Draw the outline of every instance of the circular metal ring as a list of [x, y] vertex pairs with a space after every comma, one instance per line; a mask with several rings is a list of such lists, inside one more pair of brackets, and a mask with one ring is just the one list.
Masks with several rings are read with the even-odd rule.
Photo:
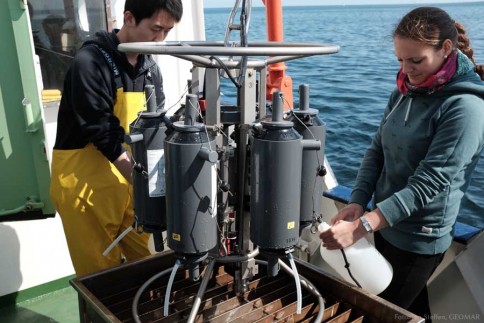
[[173, 55], [177, 56], [184, 55], [195, 55], [212, 56], [216, 55], [225, 56], [306, 56], [330, 54], [339, 52], [339, 46], [327, 44], [297, 43], [271, 42], [263, 42], [249, 43], [247, 47], [226, 47], [220, 42], [194, 42], [139, 42], [125, 43], [118, 45], [118, 49], [123, 52], [133, 52], [145, 54], [150, 54]]

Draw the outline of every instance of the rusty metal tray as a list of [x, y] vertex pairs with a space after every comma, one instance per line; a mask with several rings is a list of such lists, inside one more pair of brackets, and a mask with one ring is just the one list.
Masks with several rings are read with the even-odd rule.
[[[248, 291], [241, 295], [235, 295], [234, 282], [229, 269], [217, 264], [212, 277], [209, 282], [196, 318], [196, 322], [313, 322], [319, 310], [317, 298], [303, 289], [302, 314], [296, 314], [296, 290], [293, 278], [282, 271], [275, 277], [266, 276], [264, 268], [259, 268], [259, 274], [250, 280]], [[80, 322], [134, 322], [131, 311], [134, 296], [140, 287], [154, 275], [174, 265], [175, 259], [173, 252], [167, 251], [150, 257], [90, 275], [74, 279], [70, 282], [79, 294]], [[424, 322], [423, 319], [378, 297], [338, 279], [312, 265], [296, 259], [298, 271], [316, 287], [323, 296], [325, 303], [323, 322]], [[179, 270], [173, 283], [168, 317], [163, 316], [163, 304], [168, 278], [163, 277], [153, 282], [140, 298], [138, 310], [142, 322], [187, 322], [193, 302], [199, 288], [200, 282], [191, 282], [185, 270]]]

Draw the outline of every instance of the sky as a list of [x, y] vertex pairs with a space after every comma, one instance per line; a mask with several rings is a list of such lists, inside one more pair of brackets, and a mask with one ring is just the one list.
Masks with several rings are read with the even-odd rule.
[[[409, 0], [282, 0], [283, 6], [299, 5], [297, 6], [306, 5], [352, 5], [359, 4], [357, 5], [374, 4], [419, 4], [442, 3], [449, 3], [472, 2], [480, 2], [477, 0]], [[233, 7], [235, 1], [231, 0], [204, 0], [204, 7], [208, 8], [213, 7]], [[252, 6], [262, 6], [262, 0], [252, 0]]]

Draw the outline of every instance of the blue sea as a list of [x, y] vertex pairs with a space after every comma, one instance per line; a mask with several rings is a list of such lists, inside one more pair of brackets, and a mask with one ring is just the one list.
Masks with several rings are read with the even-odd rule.
[[[327, 129], [326, 148], [325, 152], [339, 183], [352, 188], [364, 153], [378, 125], [389, 96], [395, 85], [395, 77], [399, 67], [393, 52], [392, 32], [395, 25], [402, 16], [417, 5], [369, 5], [364, 6], [321, 6], [283, 7], [284, 42], [310, 42], [340, 45], [340, 52], [336, 54], [310, 57], [285, 63], [288, 67], [286, 73], [292, 77], [294, 89], [294, 104], [297, 109], [297, 87], [304, 82], [310, 85], [310, 97], [311, 107], [319, 110], [319, 117], [326, 122]], [[477, 63], [484, 64], [484, 2], [475, 3], [435, 5], [444, 9], [456, 20], [462, 23], [466, 28]], [[459, 221], [484, 229], [484, 155], [472, 176], [471, 184], [464, 199]], [[210, 41], [223, 40], [230, 8], [206, 9], [206, 39]], [[249, 32], [249, 41], [266, 41], [265, 8], [255, 6], [252, 10]], [[227, 97], [234, 95], [233, 85], [224, 82], [221, 89]]]

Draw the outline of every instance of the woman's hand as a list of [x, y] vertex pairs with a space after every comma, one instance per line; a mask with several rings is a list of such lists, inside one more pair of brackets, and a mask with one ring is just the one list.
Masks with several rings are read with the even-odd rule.
[[351, 245], [363, 236], [366, 232], [358, 232], [359, 218], [365, 212], [361, 205], [354, 203], [350, 203], [339, 211], [338, 214], [331, 219], [331, 223], [332, 227], [319, 235], [323, 242], [323, 246], [330, 250], [335, 249], [341, 249]]
[[350, 203], [340, 210], [337, 215], [332, 218], [331, 221], [331, 225], [333, 225], [338, 222], [343, 220], [344, 221], [353, 221], [357, 219], [363, 215], [364, 214], [364, 210], [362, 206], [356, 203]]
[[321, 233], [320, 237], [323, 243], [323, 246], [330, 250], [338, 249], [342, 249], [352, 245], [366, 234], [366, 232], [359, 219], [354, 221], [350, 221], [340, 220], [336, 223], [332, 225], [329, 229]]
[[[330, 229], [321, 233], [320, 236], [324, 246], [329, 250], [342, 249], [350, 246], [367, 234], [367, 232], [360, 219], [364, 212], [363, 207], [357, 204], [350, 204], [342, 209], [331, 221], [332, 225]], [[377, 209], [367, 213], [365, 217], [374, 231], [377, 231], [388, 226], [388, 223], [379, 209]]]

